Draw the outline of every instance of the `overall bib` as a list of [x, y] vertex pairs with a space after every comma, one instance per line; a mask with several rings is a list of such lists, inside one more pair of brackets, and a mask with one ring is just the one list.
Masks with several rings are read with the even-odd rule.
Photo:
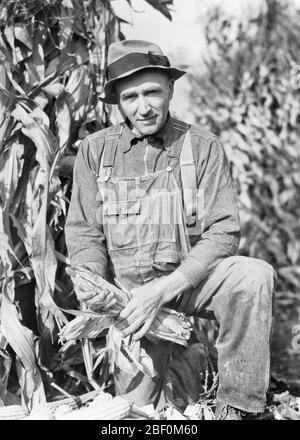
[[[122, 126], [112, 126], [106, 138], [98, 175], [97, 182], [102, 202], [102, 211], [99, 215], [106, 239], [108, 255], [108, 266], [111, 279], [115, 278], [124, 286], [130, 290], [175, 270], [190, 249], [190, 245], [183, 207], [182, 193], [180, 181], [180, 155], [188, 125], [177, 121], [174, 125], [172, 148], [167, 152], [167, 167], [156, 172], [132, 178], [120, 178], [114, 174], [114, 163]], [[152, 379], [142, 374], [132, 382], [133, 378], [120, 371], [114, 378], [117, 394], [126, 394], [139, 405], [149, 403], [149, 392], [152, 396], [152, 401], [157, 404], [163, 384], [164, 372], [167, 364], [171, 343], [165, 342], [154, 344], [143, 337], [141, 344], [153, 360], [154, 367], [158, 374], [157, 378]]]

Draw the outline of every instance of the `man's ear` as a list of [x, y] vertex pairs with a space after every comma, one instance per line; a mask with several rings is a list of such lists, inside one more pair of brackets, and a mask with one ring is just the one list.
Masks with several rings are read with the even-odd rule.
[[174, 83], [175, 83], [174, 79], [170, 79], [169, 84], [169, 99], [171, 100], [173, 98], [174, 90]]

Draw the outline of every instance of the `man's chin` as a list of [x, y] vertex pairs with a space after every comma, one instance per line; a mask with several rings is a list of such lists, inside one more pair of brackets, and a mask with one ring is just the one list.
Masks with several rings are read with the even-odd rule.
[[143, 125], [138, 127], [138, 131], [140, 132], [142, 136], [150, 136], [156, 134], [159, 130], [160, 129], [158, 125], [156, 124], [151, 124], [153, 125], [145, 126]]

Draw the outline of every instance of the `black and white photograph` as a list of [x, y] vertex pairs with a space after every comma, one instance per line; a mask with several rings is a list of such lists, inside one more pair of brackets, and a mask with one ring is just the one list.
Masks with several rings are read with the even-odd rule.
[[0, 421], [96, 421], [97, 435], [135, 438], [139, 435], [199, 437], [201, 421], [265, 421], [300, 420], [300, 0], [0, 0]]

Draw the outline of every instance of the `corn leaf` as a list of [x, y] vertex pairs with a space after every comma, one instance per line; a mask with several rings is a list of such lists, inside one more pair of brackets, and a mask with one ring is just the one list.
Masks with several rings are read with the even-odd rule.
[[59, 148], [61, 154], [68, 144], [70, 136], [71, 124], [71, 117], [69, 108], [67, 103], [65, 99], [61, 98], [62, 99], [57, 99], [56, 104], [56, 115], [57, 131], [59, 143]]
[[8, 242], [8, 239], [4, 232], [3, 213], [0, 207], [0, 237], [3, 244], [0, 248], [0, 259], [1, 265], [4, 270], [4, 279], [2, 283], [0, 317], [0, 328], [1, 332], [15, 352], [26, 371], [27, 379], [26, 383], [31, 384], [30, 389], [24, 389], [25, 383], [23, 383], [22, 392], [24, 403], [28, 408], [32, 408], [33, 404], [40, 402], [45, 400], [44, 388], [36, 362], [35, 355], [35, 350], [33, 333], [21, 324], [19, 318], [17, 309], [14, 303], [14, 282], [12, 276], [12, 269], [9, 254], [13, 255], [13, 252]]
[[68, 94], [68, 99], [69, 107], [75, 121], [81, 120], [86, 111], [89, 99], [90, 99], [91, 85], [89, 78], [88, 66], [83, 65], [72, 71], [69, 80], [66, 85], [66, 91]]
[[1, 330], [18, 357], [23, 367], [21, 386], [22, 392], [23, 402], [30, 411], [33, 406], [39, 403], [45, 402], [45, 395], [42, 380], [36, 362], [35, 354], [34, 337], [32, 332], [20, 323], [16, 307], [8, 298], [7, 290], [12, 289], [13, 285], [5, 285], [2, 291], [2, 296], [0, 316], [1, 324]]
[[31, 50], [33, 49], [33, 44], [32, 39], [28, 31], [25, 23], [15, 23], [14, 28], [14, 35], [16, 40], [18, 40], [25, 45]]
[[62, 0], [62, 4], [61, 13], [59, 20], [60, 20], [59, 35], [59, 46], [61, 50], [65, 49], [67, 46], [69, 42], [73, 32], [73, 25], [75, 16], [74, 11], [74, 6], [72, 0]]
[[172, 19], [172, 17], [169, 9], [173, 2], [172, 0], [146, 0], [153, 8], [157, 10], [170, 20]]

